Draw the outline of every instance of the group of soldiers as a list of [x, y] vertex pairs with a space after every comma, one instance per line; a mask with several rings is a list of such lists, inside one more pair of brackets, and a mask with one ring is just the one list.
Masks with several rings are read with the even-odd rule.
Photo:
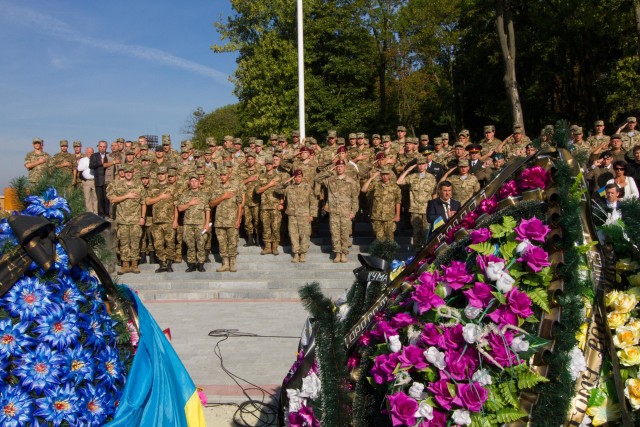
[[[262, 246], [261, 255], [279, 255], [280, 241], [290, 240], [292, 250], [291, 263], [305, 263], [312, 233], [317, 232], [320, 218], [328, 214], [334, 263], [347, 262], [354, 221], [370, 221], [376, 240], [393, 240], [398, 222], [413, 229], [413, 246], [419, 248], [438, 221], [426, 215], [429, 202], [440, 201], [449, 207], [449, 197], [461, 205], [504, 168], [505, 163], [514, 158], [533, 154], [537, 150], [553, 144], [553, 127], [545, 127], [536, 147], [517, 124], [506, 140], [496, 139], [494, 125], [486, 125], [483, 139], [474, 144], [468, 130], [461, 130], [453, 142], [443, 133], [431, 141], [428, 135], [408, 138], [405, 126], [398, 126], [396, 136], [373, 134], [369, 141], [362, 132], [350, 133], [345, 140], [330, 129], [323, 144], [311, 136], [301, 140], [299, 131], [288, 136], [272, 134], [267, 142], [256, 138], [242, 139], [226, 135], [220, 143], [214, 138], [206, 138], [206, 149], [197, 149], [189, 139], [181, 142], [179, 151], [172, 149], [170, 135], [163, 135], [161, 145], [151, 149], [143, 135], [135, 142], [120, 138], [113, 142], [109, 154], [99, 147], [103, 157], [105, 188], [104, 215], [114, 221], [117, 239], [117, 253], [122, 265], [117, 273], [139, 272], [139, 263], [158, 262], [157, 272], [172, 272], [174, 263], [181, 262], [186, 251], [187, 272], [203, 270], [216, 246], [223, 263], [217, 272], [236, 272], [240, 229], [245, 231], [246, 246]], [[576, 151], [586, 151], [590, 163], [584, 167], [595, 175], [607, 156], [631, 156], [630, 171], [637, 162], [636, 175], [640, 164], [640, 137], [635, 131], [636, 120], [631, 116], [616, 135], [604, 136], [602, 122], [595, 121], [595, 134], [584, 140], [582, 128], [572, 126], [569, 146]], [[60, 141], [60, 152], [51, 157], [43, 151], [43, 141], [37, 138], [33, 142], [34, 150], [24, 159], [31, 183], [36, 182], [44, 167], [57, 167], [69, 172], [75, 185], [86, 184], [80, 161], [85, 156], [97, 156], [89, 146], [84, 154], [79, 140], [73, 143], [74, 153], [69, 153], [67, 141]]]

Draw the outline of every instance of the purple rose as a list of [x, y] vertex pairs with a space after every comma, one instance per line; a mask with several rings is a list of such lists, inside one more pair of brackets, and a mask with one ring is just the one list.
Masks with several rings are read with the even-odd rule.
[[417, 370], [421, 370], [427, 367], [428, 365], [423, 353], [424, 349], [414, 345], [408, 345], [403, 348], [403, 352], [399, 355], [398, 359], [401, 364], [401, 368], [408, 368], [414, 366]]
[[442, 412], [433, 409], [433, 419], [429, 420], [423, 419], [416, 427], [447, 427], [447, 420], [446, 415]]
[[392, 353], [390, 354], [382, 354], [376, 357], [375, 361], [370, 373], [373, 377], [374, 381], [378, 384], [382, 384], [390, 382], [395, 378], [392, 372], [396, 369], [398, 362], [398, 353]]
[[434, 397], [437, 402], [443, 409], [448, 410], [452, 408], [454, 398], [451, 395], [448, 386], [449, 384], [446, 380], [442, 379], [438, 381], [431, 383], [428, 389], [434, 396]]
[[476, 244], [484, 242], [488, 240], [492, 237], [492, 235], [491, 231], [487, 228], [479, 228], [481, 229], [473, 230], [470, 234], [471, 245], [472, 244]]
[[419, 280], [421, 285], [425, 285], [434, 287], [435, 288], [439, 279], [439, 275], [437, 271], [433, 271], [435, 272], [425, 272], [421, 274]]
[[415, 323], [416, 321], [411, 314], [406, 312], [402, 312], [395, 315], [391, 320], [391, 325], [397, 329], [402, 328]]
[[482, 200], [479, 205], [477, 209], [478, 212], [482, 214], [492, 214], [496, 211], [498, 206], [497, 203], [497, 199], [494, 195], [493, 197], [486, 199]]
[[433, 308], [437, 308], [445, 304], [445, 302], [440, 296], [435, 293], [435, 288], [434, 284], [430, 283], [425, 283], [427, 284], [417, 286], [413, 292], [411, 296], [411, 300], [415, 301], [420, 315], [432, 309]]
[[510, 367], [524, 362], [524, 360], [519, 360], [515, 352], [510, 348], [513, 341], [513, 334], [507, 330], [503, 335], [495, 334], [489, 334], [488, 341], [489, 353], [494, 360], [503, 367]]
[[381, 320], [372, 328], [371, 332], [372, 336], [380, 339], [390, 336], [398, 334], [397, 329], [390, 323], [385, 320]]
[[421, 335], [422, 341], [430, 346], [436, 346], [442, 348], [444, 347], [444, 337], [441, 332], [438, 328], [434, 323], [426, 323]]
[[532, 302], [529, 296], [524, 292], [522, 292], [514, 288], [506, 294], [506, 301], [507, 299], [506, 307], [513, 313], [518, 316], [522, 318], [527, 318], [533, 315], [533, 311], [531, 308]]
[[477, 350], [472, 347], [467, 347], [464, 351], [460, 350], [451, 350], [446, 352], [445, 356], [445, 360], [447, 367], [445, 375], [450, 378], [457, 381], [467, 380], [470, 379], [478, 367], [479, 361]]
[[486, 308], [490, 302], [494, 297], [491, 292], [494, 290], [491, 286], [485, 283], [481, 282], [475, 282], [474, 287], [470, 289], [464, 290], [463, 293], [467, 298], [470, 305], [477, 308]]
[[471, 229], [475, 228], [476, 224], [476, 221], [479, 216], [479, 214], [474, 211], [475, 212], [470, 212], [461, 222], [461, 227], [467, 229]]
[[454, 290], [458, 290], [473, 279], [473, 275], [468, 273], [466, 267], [466, 263], [459, 261], [452, 261], [449, 266], [441, 266], [443, 270], [442, 278], [444, 282]]
[[517, 196], [520, 194], [517, 181], [511, 180], [503, 184], [499, 191], [499, 195], [500, 199], [505, 199], [509, 197]]
[[518, 324], [518, 318], [507, 306], [501, 306], [486, 316], [501, 327], [507, 324], [517, 326]]
[[540, 272], [543, 268], [551, 265], [548, 259], [548, 253], [541, 248], [531, 244], [527, 246], [527, 247], [521, 255], [517, 260], [518, 262], [522, 262], [526, 263], [529, 268], [536, 273]]
[[530, 220], [523, 220], [515, 229], [516, 235], [516, 240], [521, 241], [527, 239], [531, 241], [536, 240], [534, 241], [545, 242], [545, 236], [549, 233], [551, 229], [540, 220], [533, 216]]
[[463, 407], [474, 412], [479, 412], [481, 409], [488, 396], [488, 391], [482, 387], [477, 383], [458, 383], [456, 399], [456, 403], [459, 403]]
[[444, 341], [444, 349], [456, 349], [465, 346], [465, 341], [463, 335], [463, 326], [460, 324], [453, 326], [446, 327], [443, 329]]
[[539, 166], [534, 166], [523, 171], [520, 177], [520, 187], [523, 189], [536, 189], [538, 188], [545, 189], [551, 179], [550, 174], [547, 170]]
[[395, 394], [387, 396], [389, 402], [392, 421], [392, 425], [395, 426], [407, 425], [412, 426], [416, 423], [415, 414], [419, 406], [417, 402], [403, 392], [399, 392]]
[[288, 419], [290, 427], [320, 427], [320, 422], [316, 419], [312, 408], [307, 406], [303, 404], [299, 411], [290, 413]]
[[486, 276], [486, 268], [489, 263], [490, 262], [507, 264], [505, 260], [496, 256], [492, 254], [487, 255], [476, 255], [476, 262], [479, 267], [482, 274]]

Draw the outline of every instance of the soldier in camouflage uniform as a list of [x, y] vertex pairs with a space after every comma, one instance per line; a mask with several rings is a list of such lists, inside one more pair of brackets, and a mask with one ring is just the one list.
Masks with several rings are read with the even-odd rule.
[[450, 176], [448, 179], [451, 183], [453, 187], [453, 198], [458, 201], [463, 205], [477, 192], [480, 190], [480, 186], [479, 182], [475, 176], [470, 174], [469, 160], [463, 159], [458, 161], [458, 175]]
[[[182, 263], [183, 244], [184, 222], [184, 212], [178, 212], [176, 206], [176, 213], [177, 215], [173, 227], [175, 231], [175, 240], [173, 246], [173, 252], [174, 254], [173, 263]], [[189, 188], [179, 183], [177, 177], [177, 170], [174, 168], [168, 168], [168, 181], [177, 204], [181, 194], [189, 190]]]
[[194, 271], [205, 272], [204, 263], [206, 258], [205, 245], [205, 236], [206, 232], [209, 228], [210, 218], [210, 210], [208, 205], [209, 197], [208, 192], [200, 188], [200, 180], [196, 174], [192, 173], [189, 177], [189, 190], [183, 192], [179, 197], [177, 203], [177, 210], [184, 213], [183, 224], [183, 240], [187, 247], [187, 267], [186, 272], [192, 272]]
[[117, 274], [124, 274], [130, 272], [139, 273], [138, 265], [140, 242], [142, 235], [142, 227], [145, 223], [146, 207], [145, 199], [146, 193], [142, 185], [133, 180], [133, 165], [124, 166], [124, 181], [115, 181], [110, 184], [107, 189], [107, 196], [110, 202], [116, 206], [117, 228], [116, 232], [122, 265]]
[[594, 123], [594, 128], [595, 134], [588, 137], [586, 141], [590, 149], [590, 153], [599, 147], [601, 147], [601, 150], [606, 150], [609, 145], [610, 137], [604, 134], [605, 125], [603, 120], [596, 120]]
[[[140, 246], [140, 255], [139, 264], [143, 264], [147, 263], [147, 255], [149, 255], [149, 263], [156, 263], [154, 246], [152, 232], [153, 215], [152, 212], [153, 210], [152, 206], [147, 206], [146, 210], [145, 223], [142, 227], [142, 236]], [[139, 173], [140, 181], [145, 191], [148, 192], [151, 185], [151, 172], [149, 167], [147, 166], [141, 168]]]
[[279, 194], [275, 193], [275, 189], [286, 179], [286, 175], [277, 171], [274, 166], [274, 158], [270, 157], [265, 160], [265, 172], [259, 176], [257, 185], [255, 191], [260, 197], [260, 221], [262, 228], [262, 234], [264, 245], [261, 255], [271, 254], [278, 255], [278, 245], [279, 245], [283, 203], [282, 198]]
[[[390, 181], [390, 175], [392, 172], [389, 167], [384, 167], [379, 171], [375, 171], [367, 181], [363, 185], [361, 191], [368, 194], [369, 198], [372, 202], [371, 209], [371, 221], [376, 240], [394, 240], [394, 233], [396, 229], [396, 222], [400, 221], [401, 193], [400, 189], [397, 184]], [[379, 180], [375, 179], [380, 176]]]
[[50, 155], [43, 151], [43, 140], [40, 138], [34, 138], [32, 142], [33, 149], [34, 150], [26, 154], [24, 163], [25, 167], [28, 171], [28, 178], [30, 186], [34, 186], [48, 167], [50, 159]]
[[168, 183], [168, 170], [164, 165], [157, 168], [157, 183], [150, 188], [147, 193], [147, 197], [145, 201], [148, 207], [153, 207], [152, 212], [152, 231], [155, 253], [159, 266], [155, 271], [156, 273], [165, 272], [173, 272], [172, 265], [174, 256], [175, 242], [175, 231], [174, 227], [177, 223], [177, 214], [175, 204], [176, 200], [174, 194], [172, 186]]
[[640, 135], [636, 129], [637, 123], [637, 117], [627, 117], [625, 124], [620, 127], [616, 133], [621, 136], [622, 144], [622, 149], [625, 151], [631, 150], [634, 146], [640, 144]]
[[53, 156], [50, 161], [51, 166], [62, 170], [65, 176], [69, 177], [71, 183], [73, 179], [74, 171], [76, 163], [74, 154], [68, 152], [68, 140], [60, 140], [60, 151]]
[[481, 149], [481, 156], [490, 155], [495, 152], [499, 152], [502, 148], [502, 141], [495, 137], [495, 125], [485, 125], [484, 128], [484, 133], [485, 137], [480, 141]]
[[316, 181], [322, 183], [325, 187], [327, 191], [327, 199], [324, 209], [329, 215], [329, 220], [332, 243], [332, 250], [335, 255], [333, 263], [347, 262], [348, 250], [350, 246], [350, 241], [349, 239], [352, 227], [352, 222], [359, 208], [359, 183], [350, 177], [346, 175], [346, 165], [344, 160], [337, 160], [335, 164], [335, 174], [330, 170], [316, 176]]
[[[289, 236], [291, 240], [293, 257], [291, 263], [305, 262], [309, 246], [311, 231], [311, 223], [317, 212], [317, 199], [310, 185], [304, 181], [303, 173], [301, 169], [296, 169], [293, 173], [293, 177], [286, 181], [275, 190], [277, 194], [282, 194], [286, 202], [286, 213], [288, 217], [288, 226]], [[293, 179], [293, 184], [288, 183]]]
[[222, 259], [222, 266], [215, 270], [218, 272], [237, 272], [236, 262], [238, 239], [238, 232], [242, 219], [243, 189], [241, 182], [232, 180], [230, 171], [224, 168], [219, 171], [220, 184], [215, 188], [210, 197], [209, 206], [216, 209], [214, 227], [219, 246], [220, 255]]
[[259, 246], [258, 230], [259, 220], [259, 213], [260, 197], [255, 191], [258, 184], [259, 175], [264, 172], [264, 168], [256, 162], [256, 156], [254, 152], [248, 152], [246, 155], [246, 161], [244, 165], [239, 168], [238, 174], [245, 187], [244, 208], [244, 226], [247, 238], [245, 246]]
[[503, 141], [503, 147], [502, 152], [505, 156], [506, 160], [508, 161], [515, 157], [523, 157], [526, 145], [531, 144], [531, 139], [524, 134], [522, 127], [518, 124], [514, 124], [513, 129], [513, 133]]
[[[430, 173], [426, 171], [427, 165], [427, 159], [421, 156], [416, 160], [416, 164], [409, 166], [398, 179], [397, 185], [407, 185], [409, 194], [409, 208], [410, 220], [413, 231], [413, 241], [414, 249], [418, 249], [423, 245], [429, 226], [426, 217], [426, 210], [428, 202], [433, 198], [436, 183], [436, 178]], [[417, 173], [410, 173], [416, 168]]]
[[434, 144], [433, 159], [434, 161], [443, 165], [446, 165], [449, 159], [449, 154], [443, 147], [443, 143], [441, 137], [434, 137]]
[[74, 152], [73, 154], [75, 159], [73, 175], [73, 185], [80, 186], [82, 180], [79, 173], [77, 169], [79, 160], [85, 157], [85, 155], [82, 151], [82, 145], [81, 141], [77, 140], [73, 142], [73, 148]]

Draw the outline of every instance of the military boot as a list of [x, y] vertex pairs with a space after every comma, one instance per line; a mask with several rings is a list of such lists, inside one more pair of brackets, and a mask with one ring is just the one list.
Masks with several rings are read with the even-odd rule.
[[172, 260], [168, 260], [166, 263], [166, 271], [169, 272], [174, 272], [172, 265], [173, 261]]
[[130, 272], [129, 262], [123, 261], [121, 267], [117, 272], [118, 275], [122, 275]]
[[243, 246], [244, 247], [249, 247], [254, 245], [253, 235], [247, 235], [246, 242]]
[[348, 254], [342, 253], [341, 255], [341, 259], [339, 260], [343, 263], [347, 263], [348, 262], [347, 255]]
[[196, 267], [198, 272], [204, 272], [206, 271], [204, 267], [203, 263], [197, 263]]
[[338, 252], [337, 254], [336, 252], [333, 260], [333, 263], [340, 263], [341, 257], [342, 254]]
[[131, 268], [130, 271], [136, 274], [139, 274], [140, 272], [140, 270], [138, 268], [138, 261], [134, 260], [131, 264]]
[[305, 263], [306, 261], [306, 255], [305, 253], [301, 253], [300, 255], [299, 253], [299, 262], [301, 263]]
[[236, 257], [230, 257], [229, 262], [230, 262], [229, 269], [230, 272], [235, 272], [237, 271], [236, 264]]
[[159, 263], [158, 261], [159, 266], [155, 271], [155, 273], [167, 272], [167, 264], [165, 261], [159, 260]]
[[217, 270], [216, 268], [216, 272], [228, 272], [229, 270], [229, 257], [222, 257], [222, 264]]
[[260, 253], [261, 255], [272, 254], [272, 243], [270, 242], [265, 242], [265, 246], [264, 247]]
[[254, 237], [253, 246], [260, 246], [258, 234], [255, 234]]
[[141, 250], [139, 260], [138, 259], [138, 264], [142, 265], [147, 263], [146, 252], [142, 252]]
[[291, 263], [296, 263], [300, 262], [300, 257], [298, 253], [295, 253], [292, 259], [291, 258]]
[[273, 255], [277, 256], [279, 253], [278, 249], [279, 243], [278, 241], [274, 241], [273, 243], [272, 241], [272, 251]]
[[195, 263], [191, 263], [187, 262], [187, 266], [188, 268], [184, 271], [187, 272], [192, 272], [196, 271], [196, 265]]
[[159, 262], [155, 255], [155, 251], [151, 251], [148, 253], [149, 259], [149, 263], [152, 264], [158, 264]]

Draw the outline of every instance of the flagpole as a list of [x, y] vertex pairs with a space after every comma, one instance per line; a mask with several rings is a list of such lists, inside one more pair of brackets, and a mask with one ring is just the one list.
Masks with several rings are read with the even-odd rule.
[[305, 137], [305, 101], [304, 68], [304, 52], [303, 29], [303, 13], [302, 0], [297, 0], [297, 19], [298, 41], [298, 67], [299, 89], [299, 123], [300, 139], [302, 142]]

